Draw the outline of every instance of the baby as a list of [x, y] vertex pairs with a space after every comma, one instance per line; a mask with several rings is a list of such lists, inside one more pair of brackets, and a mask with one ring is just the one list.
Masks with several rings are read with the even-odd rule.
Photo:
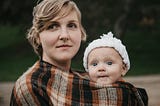
[[93, 81], [103, 85], [110, 85], [116, 82], [117, 81], [123, 81], [122, 76], [124, 76], [130, 68], [130, 63], [129, 59], [128, 54], [125, 47], [119, 39], [115, 38], [111, 32], [110, 32], [106, 35], [107, 34], [103, 34], [100, 39], [97, 39], [91, 42], [86, 49], [84, 53], [83, 62], [84, 67], [87, 72], [89, 72], [90, 79]]
[[[124, 93], [128, 92], [131, 93], [128, 95], [132, 95], [131, 97], [127, 97], [127, 98], [129, 98], [124, 101], [123, 102], [124, 105], [127, 105], [127, 103], [131, 103], [133, 102], [134, 106], [148, 106], [148, 97], [147, 93], [145, 89], [141, 88], [133, 87], [135, 86], [128, 82], [125, 82], [122, 77], [125, 75], [130, 68], [130, 63], [128, 55], [126, 48], [119, 39], [115, 38], [111, 32], [110, 32], [106, 35], [107, 34], [103, 34], [100, 39], [97, 39], [91, 42], [86, 49], [84, 53], [83, 62], [84, 67], [85, 69], [89, 74], [90, 80], [95, 82], [100, 85], [110, 85], [114, 84], [118, 86], [119, 88], [123, 88], [124, 94], [127, 95]], [[137, 104], [134, 104], [134, 102], [135, 100]], [[112, 86], [113, 88], [115, 87], [113, 86]], [[113, 96], [116, 97], [116, 95]], [[122, 97], [124, 96], [122, 95], [121, 95]]]

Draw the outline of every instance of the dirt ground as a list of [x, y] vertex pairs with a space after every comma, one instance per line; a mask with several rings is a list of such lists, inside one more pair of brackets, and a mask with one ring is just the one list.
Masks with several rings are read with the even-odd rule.
[[[160, 106], [160, 75], [148, 75], [150, 76], [146, 76], [130, 77], [125, 77], [125, 80], [132, 83], [133, 84], [137, 87], [140, 87], [145, 88], [148, 94], [149, 98], [149, 106]], [[11, 93], [11, 92], [14, 82], [0, 82], [0, 106], [9, 106], [9, 101]]]

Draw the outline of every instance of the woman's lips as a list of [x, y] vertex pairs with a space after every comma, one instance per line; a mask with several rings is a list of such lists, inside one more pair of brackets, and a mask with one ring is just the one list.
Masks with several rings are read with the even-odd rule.
[[58, 45], [60, 46], [56, 46], [56, 48], [64, 48], [73, 47], [70, 45]]

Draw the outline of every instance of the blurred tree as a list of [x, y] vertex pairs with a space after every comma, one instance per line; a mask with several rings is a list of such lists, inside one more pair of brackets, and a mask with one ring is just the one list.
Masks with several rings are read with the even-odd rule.
[[33, 5], [36, 4], [32, 1], [26, 0], [1, 0], [0, 7], [0, 21], [1, 19], [0, 23], [3, 24], [9, 24], [13, 25], [18, 24], [28, 24], [28, 22], [30, 22], [32, 17], [32, 13]]
[[155, 24], [156, 21], [158, 21], [159, 14], [158, 14], [160, 11], [160, 1], [158, 0], [140, 0], [142, 1], [134, 0], [97, 0], [86, 0], [84, 1], [74, 0], [78, 3], [83, 14], [82, 14], [85, 20], [83, 21], [88, 32], [90, 36], [88, 38], [89, 41], [94, 39], [98, 37], [98, 35], [111, 30], [114, 31], [115, 35], [119, 38], [123, 40], [125, 33], [127, 29], [135, 29], [141, 27], [149, 27], [149, 30], [152, 30], [152, 28]]
[[149, 1], [149, 0], [148, 1], [144, 0], [139, 1], [137, 0], [122, 0], [124, 1], [123, 5], [124, 3], [124, 9], [123, 7], [124, 12], [119, 15], [119, 16], [115, 22], [116, 22], [114, 26], [114, 30], [117, 36], [118, 34], [119, 38], [123, 39], [123, 37], [125, 34], [126, 28], [129, 29], [133, 27], [135, 28], [138, 27], [138, 28], [141, 27], [149, 27], [148, 31], [149, 30], [151, 31], [153, 26], [154, 26], [156, 21], [158, 21], [158, 18], [156, 17], [159, 17], [158, 14], [160, 11], [160, 1], [156, 0]]
[[[124, 34], [125, 36], [126, 29], [132, 28], [136, 28], [137, 24], [138, 25], [142, 27], [149, 27], [149, 29], [154, 26], [154, 22], [155, 24], [158, 19], [160, 10], [160, 1], [158, 0], [129, 0], [86, 0], [82, 1], [78, 0], [74, 0], [80, 8], [82, 12], [82, 17], [83, 17], [82, 21], [84, 24], [85, 28], [90, 36], [88, 38], [89, 41], [94, 39], [98, 37], [99, 36], [94, 36], [113, 30], [116, 36], [123, 40]], [[18, 25], [20, 24], [25, 26], [32, 23], [32, 10], [34, 6], [39, 0], [34, 1], [24, 0], [1, 0], [0, 9], [0, 24], [5, 24]]]

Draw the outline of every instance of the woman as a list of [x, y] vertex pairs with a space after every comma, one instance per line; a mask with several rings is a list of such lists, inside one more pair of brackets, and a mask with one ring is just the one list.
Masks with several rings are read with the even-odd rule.
[[[51, 85], [48, 86], [47, 84], [50, 83], [50, 80], [54, 80], [51, 77], [52, 72], [47, 68], [51, 68], [57, 69], [68, 72], [70, 71], [71, 61], [71, 60], [75, 55], [79, 49], [80, 47], [81, 41], [85, 41], [86, 37], [86, 34], [81, 24], [81, 14], [78, 8], [74, 2], [69, 0], [43, 0], [42, 2], [37, 5], [34, 9], [33, 14], [33, 24], [30, 30], [29, 29], [28, 37], [27, 37], [29, 41], [40, 58], [40, 61], [36, 62], [34, 66], [31, 68], [19, 78], [15, 84], [12, 95], [11, 101], [11, 105], [20, 105], [24, 104], [35, 105], [41, 105], [45, 104], [49, 105], [53, 105], [53, 101], [49, 98], [51, 88], [50, 90]], [[29, 95], [26, 100], [24, 93], [28, 93], [25, 95]], [[43, 93], [42, 95], [36, 93], [39, 92]], [[28, 100], [30, 96], [32, 100]], [[39, 88], [39, 86], [43, 87], [45, 88]], [[41, 91], [41, 90], [41, 89], [45, 91]], [[43, 94], [46, 93], [47, 91], [47, 94]], [[49, 91], [49, 95], [48, 94]]]
[[[27, 37], [29, 41], [40, 58], [37, 62], [22, 75], [16, 82], [13, 89], [10, 102], [10, 106], [19, 106], [23, 105], [36, 106], [53, 106], [51, 105], [58, 106], [78, 106], [89, 105], [87, 106], [94, 105], [119, 105], [119, 104], [123, 105], [122, 102], [126, 100], [119, 94], [124, 94], [122, 89], [117, 87], [118, 85], [112, 88], [105, 88], [104, 86], [100, 86], [95, 83], [89, 81], [89, 79], [81, 74], [78, 73], [71, 69], [71, 61], [79, 49], [81, 42], [86, 39], [86, 34], [81, 24], [81, 14], [78, 8], [74, 2], [69, 0], [44, 0], [38, 4], [34, 9], [33, 14], [33, 24], [29, 32]], [[130, 93], [126, 92], [125, 97], [131, 98]]]

